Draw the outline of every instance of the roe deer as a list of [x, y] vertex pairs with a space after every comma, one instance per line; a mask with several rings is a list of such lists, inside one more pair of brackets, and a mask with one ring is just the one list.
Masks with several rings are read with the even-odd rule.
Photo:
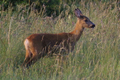
[[74, 12], [77, 18], [77, 20], [75, 28], [72, 32], [68, 33], [63, 33], [53, 34], [47, 33], [37, 34], [33, 34], [26, 38], [24, 42], [25, 47], [26, 51], [26, 54], [25, 59], [23, 63], [24, 66], [29, 66], [32, 64], [30, 63], [36, 62], [38, 58], [42, 57], [47, 54], [48, 54], [50, 53], [48, 52], [53, 53], [55, 49], [60, 50], [60, 48], [66, 49], [68, 52], [73, 50], [76, 43], [79, 39], [85, 27], [86, 28], [94, 28], [95, 26], [95, 24], [90, 21], [89, 18], [88, 18], [82, 14], [82, 13], [77, 7]]

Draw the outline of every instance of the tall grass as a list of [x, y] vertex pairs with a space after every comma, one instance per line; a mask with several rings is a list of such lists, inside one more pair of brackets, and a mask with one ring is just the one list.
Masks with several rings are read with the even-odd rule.
[[[66, 13], [70, 10], [66, 10], [65, 15], [67, 15], [63, 18], [61, 18], [62, 14], [58, 17], [54, 19], [50, 17], [43, 17], [39, 14], [35, 14], [32, 10], [29, 14], [27, 9], [19, 13], [20, 8], [18, 5], [18, 9], [19, 10], [12, 14], [12, 10], [11, 6], [7, 11], [1, 11], [0, 24], [0, 79], [3, 80], [119, 80], [120, 78], [120, 24], [120, 14], [119, 10], [120, 8], [115, 1], [112, 3], [104, 3], [100, 2], [96, 3], [92, 2], [86, 3], [82, 0], [79, 4], [79, 8], [80, 8], [83, 14], [90, 18], [90, 20], [97, 26], [93, 29], [85, 29], [82, 36], [76, 45], [75, 50], [67, 55], [66, 56], [62, 55], [61, 57], [55, 56], [48, 57], [44, 57], [39, 60], [28, 69], [20, 67], [20, 66], [24, 60], [25, 56], [25, 51], [24, 47], [23, 42], [28, 35], [35, 33], [51, 33], [68, 32], [73, 31], [76, 20], [76, 16]], [[74, 5], [69, 8], [73, 11], [77, 6], [73, 4], [72, 4], [72, 5]]]

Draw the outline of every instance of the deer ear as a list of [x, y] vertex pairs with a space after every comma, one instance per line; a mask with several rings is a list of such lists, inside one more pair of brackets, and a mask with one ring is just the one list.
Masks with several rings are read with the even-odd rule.
[[77, 17], [79, 18], [81, 14], [82, 16], [82, 13], [77, 7], [77, 10], [76, 8], [74, 12], [76, 16]]

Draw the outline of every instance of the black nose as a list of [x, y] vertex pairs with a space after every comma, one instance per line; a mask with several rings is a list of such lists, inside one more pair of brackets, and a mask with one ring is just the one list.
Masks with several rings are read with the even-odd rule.
[[94, 24], [90, 27], [94, 28], [95, 26], [95, 24]]

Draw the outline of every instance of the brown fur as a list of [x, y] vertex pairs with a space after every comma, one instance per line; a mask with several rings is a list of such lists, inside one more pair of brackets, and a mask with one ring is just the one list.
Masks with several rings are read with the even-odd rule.
[[51, 34], [47, 33], [48, 34], [33, 34], [26, 38], [24, 42], [25, 47], [26, 51], [25, 61], [24, 61], [23, 65], [28, 66], [32, 64], [30, 63], [33, 63], [39, 58], [44, 56], [45, 55], [50, 53], [51, 55], [54, 51], [55, 50], [60, 50], [60, 48], [62, 48], [67, 51], [68, 51], [68, 52], [73, 50], [76, 43], [79, 39], [85, 27], [86, 28], [94, 28], [95, 26], [87, 17], [83, 15], [81, 11], [77, 8], [76, 10], [75, 8], [75, 14], [77, 18], [77, 20], [75, 28], [72, 32], [68, 33]]

